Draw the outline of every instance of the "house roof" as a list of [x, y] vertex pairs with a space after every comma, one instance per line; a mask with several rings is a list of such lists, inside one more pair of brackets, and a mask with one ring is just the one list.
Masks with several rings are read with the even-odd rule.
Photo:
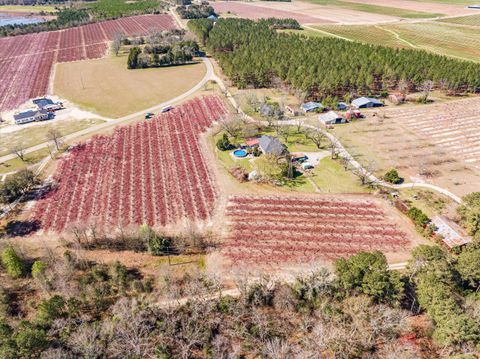
[[49, 105], [53, 105], [54, 103], [51, 99], [45, 98], [37, 98], [32, 101], [34, 104], [42, 108], [43, 107]]
[[467, 244], [467, 243], [471, 242], [472, 238], [467, 236], [462, 235], [459, 228], [454, 228], [457, 226], [445, 218], [440, 216], [432, 218], [432, 223], [437, 227], [436, 232], [442, 236], [445, 244], [450, 248]]
[[348, 108], [348, 104], [344, 102], [338, 102], [337, 105], [337, 109], [343, 109]]
[[301, 108], [305, 111], [310, 111], [314, 110], [318, 108], [322, 108], [324, 107], [321, 103], [315, 102], [309, 102], [301, 105]]
[[259, 144], [259, 139], [257, 138], [250, 138], [246, 140], [246, 144], [249, 146], [254, 146]]
[[283, 154], [284, 153], [286, 149], [284, 145], [275, 137], [264, 135], [262, 135], [259, 140], [259, 145], [263, 152], [267, 154], [273, 154], [278, 156]]
[[326, 123], [327, 122], [334, 121], [337, 119], [341, 118], [343, 117], [337, 114], [337, 113], [333, 111], [330, 111], [326, 113], [319, 116], [319, 120]]
[[39, 114], [44, 115], [49, 113], [45, 110], [35, 110], [29, 109], [31, 110], [28, 110], [14, 114], [14, 119], [17, 120], [28, 118], [35, 116]]
[[377, 105], [382, 105], [384, 104], [380, 101], [374, 98], [362, 97], [361, 97], [352, 101], [352, 104], [358, 107], [367, 105], [368, 103], [379, 104]]

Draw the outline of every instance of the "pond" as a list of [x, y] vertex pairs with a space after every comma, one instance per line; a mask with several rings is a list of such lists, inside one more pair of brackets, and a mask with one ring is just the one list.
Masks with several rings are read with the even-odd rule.
[[21, 15], [17, 13], [18, 14], [8, 13], [4, 13], [0, 12], [0, 27], [3, 26], [10, 25], [31, 24], [40, 23], [45, 21], [44, 19], [40, 17], [30, 16]]

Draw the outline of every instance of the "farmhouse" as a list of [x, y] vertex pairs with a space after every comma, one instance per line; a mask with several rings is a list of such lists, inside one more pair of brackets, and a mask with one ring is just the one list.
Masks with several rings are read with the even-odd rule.
[[321, 110], [325, 107], [320, 103], [316, 102], [309, 102], [301, 105], [301, 108], [305, 113], [310, 112], [316, 111], [317, 109]]
[[276, 156], [280, 156], [286, 153], [287, 149], [286, 148], [278, 139], [278, 138], [266, 135], [262, 135], [259, 140], [259, 147], [261, 151], [265, 154], [271, 154]]
[[335, 124], [346, 123], [346, 122], [345, 118], [344, 118], [335, 112], [333, 111], [329, 111], [328, 113], [322, 114], [319, 116], [319, 120], [322, 124], [327, 125]]
[[458, 226], [447, 219], [441, 216], [437, 216], [432, 219], [432, 223], [436, 226], [436, 233], [442, 236], [443, 242], [450, 248], [465, 245], [473, 240], [468, 236], [462, 235], [461, 230]]
[[17, 113], [18, 114], [14, 114], [14, 119], [16, 124], [23, 124], [31, 122], [38, 121], [48, 120], [49, 116], [49, 114], [47, 110], [42, 109], [38, 110], [33, 110], [31, 109], [26, 111]]
[[356, 99], [352, 101], [352, 105], [357, 108], [364, 108], [381, 107], [385, 105], [380, 101], [374, 98], [361, 97]]

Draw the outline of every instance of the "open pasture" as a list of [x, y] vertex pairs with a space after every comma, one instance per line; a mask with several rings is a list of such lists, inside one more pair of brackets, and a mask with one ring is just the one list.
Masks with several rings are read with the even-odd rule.
[[54, 177], [56, 184], [55, 189], [38, 202], [34, 210], [33, 219], [40, 221], [43, 231], [63, 231], [74, 225], [95, 225], [98, 229], [138, 226], [145, 224], [158, 227], [178, 224], [184, 221], [202, 222], [209, 219], [212, 214], [217, 196], [216, 184], [199, 146], [199, 136], [214, 121], [226, 113], [225, 107], [220, 99], [214, 96], [193, 99], [174, 109], [151, 120], [128, 126], [118, 127], [112, 136], [97, 136], [86, 142], [75, 146], [59, 165]]
[[459, 17], [448, 18], [437, 20], [440, 22], [455, 24], [459, 25], [476, 26], [480, 26], [480, 14], [476, 14], [476, 15], [465, 16]]
[[319, 196], [311, 197], [289, 196], [231, 196], [227, 205], [226, 214], [228, 221], [228, 233], [221, 253], [235, 266], [240, 265], [278, 266], [300, 264], [306, 265], [348, 256], [363, 251], [379, 250], [389, 253], [408, 251], [416, 237], [401, 221], [393, 209], [389, 209], [380, 202], [371, 198], [351, 196], [347, 197]]
[[145, 15], [125, 18], [82, 26], [59, 31], [45, 32], [12, 37], [0, 38], [0, 112], [13, 109], [31, 98], [43, 95], [47, 92], [50, 77], [54, 63], [98, 58], [103, 57], [107, 49], [107, 42], [113, 39], [114, 33], [121, 33], [126, 35], [147, 34], [151, 29], [161, 30], [172, 29], [176, 27], [172, 18], [167, 15]]

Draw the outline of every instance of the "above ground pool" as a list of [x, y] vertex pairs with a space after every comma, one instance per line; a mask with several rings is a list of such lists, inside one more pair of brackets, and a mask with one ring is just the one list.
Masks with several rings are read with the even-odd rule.
[[247, 152], [244, 150], [243, 150], [239, 149], [241, 150], [236, 150], [233, 152], [234, 156], [239, 157], [245, 157], [247, 156]]

